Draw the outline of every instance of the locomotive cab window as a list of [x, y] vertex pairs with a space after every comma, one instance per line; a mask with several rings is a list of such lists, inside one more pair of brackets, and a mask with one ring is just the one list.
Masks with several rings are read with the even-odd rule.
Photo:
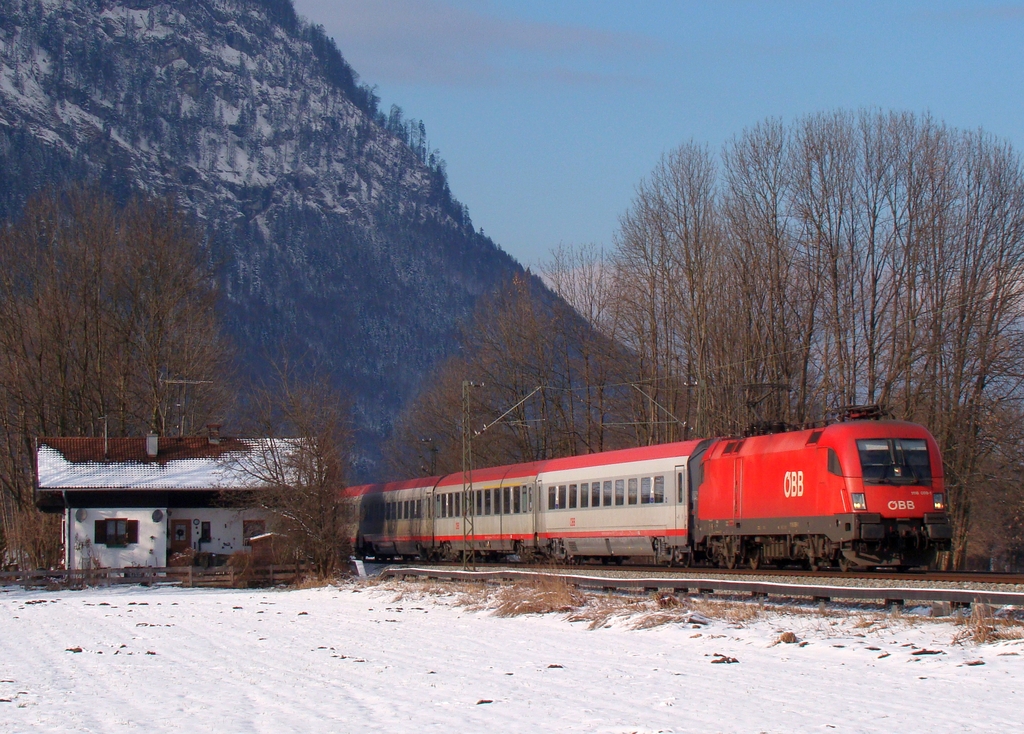
[[858, 440], [857, 444], [864, 482], [883, 484], [907, 484], [930, 483], [931, 476], [927, 442], [922, 439], [900, 439], [876, 439]]

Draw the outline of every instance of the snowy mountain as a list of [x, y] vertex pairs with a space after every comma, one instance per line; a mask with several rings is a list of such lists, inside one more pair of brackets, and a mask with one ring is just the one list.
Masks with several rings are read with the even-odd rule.
[[290, 0], [0, 0], [0, 218], [15, 216], [31, 194], [47, 186], [74, 180], [97, 180], [122, 199], [133, 192], [176, 196], [209, 231], [222, 278], [223, 312], [248, 370], [258, 372], [264, 355], [280, 350], [316, 357], [355, 398], [363, 474], [372, 467], [380, 438], [388, 433], [391, 417], [416, 390], [424, 373], [453, 347], [453, 326], [480, 294], [522, 268], [473, 227], [466, 210], [449, 192], [441, 159], [428, 147], [424, 125], [404, 120], [395, 107], [387, 117], [323, 31], [297, 18]]

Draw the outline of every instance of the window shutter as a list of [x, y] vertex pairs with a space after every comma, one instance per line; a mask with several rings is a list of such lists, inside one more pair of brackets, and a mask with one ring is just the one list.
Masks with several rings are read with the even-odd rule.
[[126, 526], [126, 544], [137, 544], [139, 541], [138, 537], [139, 535], [139, 520], [128, 520]]
[[94, 542], [97, 544], [106, 544], [107, 541], [106, 536], [106, 520], [95, 520], [95, 535]]

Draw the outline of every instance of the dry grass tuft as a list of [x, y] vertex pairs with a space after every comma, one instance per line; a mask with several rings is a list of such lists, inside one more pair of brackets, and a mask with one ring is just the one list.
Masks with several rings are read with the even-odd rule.
[[709, 618], [724, 621], [735, 624], [741, 624], [753, 621], [761, 617], [766, 612], [766, 607], [762, 604], [741, 602], [693, 599], [692, 604], [692, 609]]
[[590, 596], [586, 604], [569, 617], [570, 622], [589, 622], [589, 630], [598, 629], [610, 624], [611, 620], [616, 617], [628, 617], [645, 610], [648, 604], [648, 600], [634, 597], [626, 597], [609, 594], [602, 596]]
[[288, 588], [295, 590], [321, 588], [339, 584], [339, 579], [313, 573], [309, 573], [298, 577]]
[[586, 597], [574, 586], [567, 583], [565, 579], [553, 576], [544, 577], [528, 583], [519, 583], [502, 587], [496, 596], [497, 606], [494, 613], [500, 617], [509, 617], [527, 614], [545, 614], [555, 612], [569, 612], [582, 606], [586, 601]]
[[676, 595], [662, 592], [656, 595], [655, 600], [659, 609], [672, 609], [681, 607], [682, 603]]
[[984, 604], [973, 604], [970, 617], [964, 617], [957, 623], [963, 628], [955, 633], [953, 639], [953, 644], [961, 644], [972, 642], [977, 645], [1010, 640], [1019, 640], [1024, 639], [1024, 625], [1014, 620], [1000, 619], [993, 616], [991, 608]]

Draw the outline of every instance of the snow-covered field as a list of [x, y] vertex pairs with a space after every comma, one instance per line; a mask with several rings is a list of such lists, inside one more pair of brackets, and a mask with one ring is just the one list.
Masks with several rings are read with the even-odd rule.
[[[494, 732], [583, 731], [587, 732], [1020, 731], [1024, 722], [1024, 641], [954, 644], [962, 625], [910, 615], [773, 610], [746, 615], [743, 607], [704, 607], [711, 623], [674, 622], [638, 630], [660, 613], [652, 602], [617, 609], [605, 622], [570, 621], [565, 613], [496, 617], [479, 592], [448, 592], [392, 583], [281, 591], [118, 588], [54, 593], [0, 588], [0, 731], [365, 732]], [[793, 632], [799, 643], [778, 643], [783, 632]]]

